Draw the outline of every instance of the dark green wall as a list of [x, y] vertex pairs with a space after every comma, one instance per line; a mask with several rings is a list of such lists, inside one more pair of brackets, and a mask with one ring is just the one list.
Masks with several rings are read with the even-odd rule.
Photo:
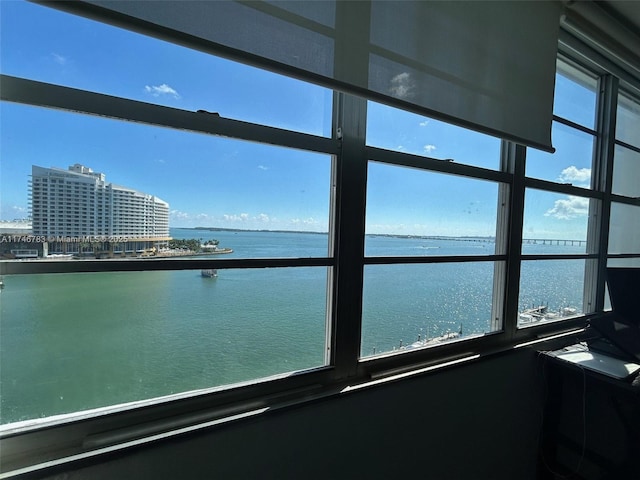
[[45, 478], [84, 479], [356, 479], [390, 479], [397, 478], [521, 480], [535, 479], [542, 396], [536, 369], [537, 357], [530, 351], [519, 351], [438, 372], [272, 413], [193, 435], [158, 443], [62, 471], [52, 472]]

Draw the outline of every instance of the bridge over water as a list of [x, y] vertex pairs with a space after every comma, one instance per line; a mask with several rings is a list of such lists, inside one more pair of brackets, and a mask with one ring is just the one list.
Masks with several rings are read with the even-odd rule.
[[531, 244], [554, 245], [569, 245], [573, 246], [574, 245], [579, 246], [586, 245], [586, 240], [557, 239], [522, 239], [523, 244]]
[[[586, 240], [564, 239], [547, 239], [525, 238], [522, 240], [522, 244], [542, 245], [553, 245], [576, 246], [582, 246], [586, 244]], [[496, 238], [490, 237], [459, 237], [437, 236], [417, 236], [420, 238], [430, 240], [448, 240], [452, 241], [475, 242], [494, 243]]]

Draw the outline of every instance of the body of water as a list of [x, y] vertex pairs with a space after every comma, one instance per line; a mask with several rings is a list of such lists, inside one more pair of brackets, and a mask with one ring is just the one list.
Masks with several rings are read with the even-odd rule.
[[[219, 270], [217, 278], [202, 278], [199, 270], [175, 271], [23, 275], [4, 276], [5, 287], [0, 293], [0, 423], [20, 421], [239, 382], [323, 365], [325, 361], [328, 269], [324, 267]], [[490, 332], [494, 262], [475, 262], [451, 264], [366, 266], [364, 274], [362, 356], [385, 352], [417, 340], [463, 329], [463, 335]], [[211, 232], [202, 230], [172, 229], [173, 238], [219, 239], [221, 247], [233, 248], [234, 252], [220, 258], [326, 257], [329, 238], [322, 234], [251, 232]], [[523, 264], [523, 304], [547, 302], [550, 307], [581, 306], [584, 261], [531, 262], [530, 268]], [[460, 255], [493, 253], [493, 243], [367, 236], [367, 255]], [[560, 249], [566, 253], [580, 253], [572, 246], [530, 246], [534, 249]]]

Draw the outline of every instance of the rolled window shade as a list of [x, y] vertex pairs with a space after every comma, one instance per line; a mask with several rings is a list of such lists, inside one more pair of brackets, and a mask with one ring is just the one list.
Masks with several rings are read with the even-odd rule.
[[[629, 28], [610, 15], [599, 2], [569, 2], [561, 19], [561, 27], [572, 35], [596, 50], [636, 79], [640, 79], [640, 32]], [[628, 1], [627, 8], [637, 7], [636, 11], [640, 12], [640, 3]]]
[[554, 1], [346, 1], [141, 1], [131, 2], [95, 0], [83, 3], [104, 20], [152, 33], [159, 26], [163, 37], [172, 37], [184, 44], [193, 39], [206, 42], [211, 51], [340, 90], [352, 93], [533, 147], [551, 151], [551, 129], [556, 58], [561, 5]]

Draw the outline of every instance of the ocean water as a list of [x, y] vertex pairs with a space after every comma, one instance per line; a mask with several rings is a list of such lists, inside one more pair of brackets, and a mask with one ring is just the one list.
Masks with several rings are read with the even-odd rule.
[[[0, 291], [0, 423], [8, 423], [239, 382], [323, 365], [325, 361], [328, 268], [324, 267], [218, 270], [218, 278], [203, 278], [198, 270], [4, 276], [5, 288]], [[493, 262], [416, 265], [368, 265], [364, 271], [362, 356], [392, 351], [400, 345], [462, 329], [463, 335], [490, 332]], [[173, 238], [219, 239], [220, 246], [234, 249], [228, 257], [244, 258], [275, 257], [326, 257], [329, 238], [322, 234], [251, 232], [216, 232], [173, 229]], [[584, 261], [572, 261], [536, 262], [523, 266], [523, 304], [546, 302], [550, 307], [580, 306]], [[493, 243], [374, 236], [366, 238], [367, 255], [440, 255], [491, 254]], [[535, 246], [574, 254], [575, 246]]]

